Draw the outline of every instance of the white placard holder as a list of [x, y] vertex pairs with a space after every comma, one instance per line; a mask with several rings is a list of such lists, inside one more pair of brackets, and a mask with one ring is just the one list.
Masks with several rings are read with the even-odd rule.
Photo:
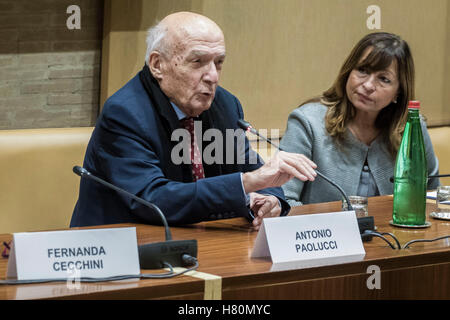
[[13, 234], [13, 241], [8, 262], [7, 279], [28, 280], [78, 278], [102, 278], [127, 275], [139, 275], [140, 271], [137, 240], [135, 227], [127, 228], [94, 229], [41, 232], [19, 233]]
[[365, 251], [361, 238], [355, 212], [350, 210], [345, 212], [338, 212], [270, 218], [263, 219], [262, 225], [257, 236], [251, 255], [252, 258], [270, 257], [273, 263], [270, 271], [276, 271], [307, 268], [360, 261], [365, 257]]

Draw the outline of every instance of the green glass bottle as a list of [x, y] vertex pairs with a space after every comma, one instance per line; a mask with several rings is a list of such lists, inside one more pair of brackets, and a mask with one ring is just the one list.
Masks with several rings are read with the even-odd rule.
[[394, 176], [393, 223], [398, 225], [413, 226], [421, 226], [425, 224], [426, 218], [426, 204], [427, 172], [427, 165], [425, 149], [421, 126], [419, 113], [420, 105], [420, 101], [410, 101], [408, 107], [408, 119], [404, 131], [400, 147], [397, 155]]

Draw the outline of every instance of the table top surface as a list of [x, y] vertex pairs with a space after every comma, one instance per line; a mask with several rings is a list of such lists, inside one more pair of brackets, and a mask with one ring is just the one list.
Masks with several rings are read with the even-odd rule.
[[[409, 249], [393, 250], [382, 239], [376, 238], [369, 242], [363, 242], [366, 253], [363, 261], [344, 264], [318, 267], [297, 270], [271, 271], [272, 264], [270, 258], [251, 258], [250, 255], [258, 232], [254, 231], [250, 223], [242, 217], [233, 219], [204, 222], [187, 226], [171, 228], [174, 240], [196, 239], [198, 243], [199, 272], [221, 276], [223, 289], [241, 285], [245, 282], [261, 284], [273, 282], [288, 282], [365, 272], [367, 266], [371, 264], [383, 265], [388, 268], [399, 268], [450, 261], [450, 238], [428, 243], [413, 243]], [[75, 291], [67, 289], [66, 283], [35, 284], [25, 285], [0, 285], [0, 299], [56, 298], [60, 297], [107, 298], [121, 292], [126, 293], [128, 298], [138, 297], [147, 294], [151, 297], [166, 296], [182, 293], [202, 292], [204, 287], [203, 279], [183, 275], [168, 279], [131, 280], [94, 283], [82, 283], [81, 290]], [[427, 199], [427, 220], [432, 223], [430, 227], [417, 229], [394, 227], [388, 223], [392, 218], [392, 196], [370, 197], [368, 206], [369, 216], [374, 216], [377, 232], [390, 232], [398, 238], [402, 246], [407, 242], [414, 239], [432, 239], [450, 234], [450, 221], [433, 219], [428, 216], [437, 206]], [[164, 228], [160, 226], [121, 224], [100, 227], [136, 227], [139, 244], [164, 241]], [[312, 214], [341, 211], [341, 202], [326, 203], [306, 205], [292, 209], [290, 215]], [[0, 261], [0, 277], [5, 279], [8, 259], [3, 258]], [[13, 235], [5, 234], [0, 236], [0, 241], [10, 241]], [[154, 273], [156, 270], [142, 270], [143, 273]]]

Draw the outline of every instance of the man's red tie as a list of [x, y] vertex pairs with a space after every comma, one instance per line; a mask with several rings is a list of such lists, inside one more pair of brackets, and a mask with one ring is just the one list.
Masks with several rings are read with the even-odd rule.
[[196, 181], [205, 178], [202, 162], [202, 158], [199, 149], [194, 131], [194, 119], [192, 118], [181, 119], [181, 124], [190, 134], [191, 139], [190, 152], [190, 156], [192, 171], [193, 180]]

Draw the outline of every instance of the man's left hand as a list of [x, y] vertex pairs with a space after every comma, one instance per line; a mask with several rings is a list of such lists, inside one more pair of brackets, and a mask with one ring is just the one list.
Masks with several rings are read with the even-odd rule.
[[281, 213], [281, 208], [279, 204], [279, 200], [275, 196], [271, 195], [264, 195], [252, 192], [250, 195], [250, 208], [253, 212], [255, 218], [252, 223], [255, 230], [259, 230], [262, 222], [263, 218], [270, 217], [278, 217]]

